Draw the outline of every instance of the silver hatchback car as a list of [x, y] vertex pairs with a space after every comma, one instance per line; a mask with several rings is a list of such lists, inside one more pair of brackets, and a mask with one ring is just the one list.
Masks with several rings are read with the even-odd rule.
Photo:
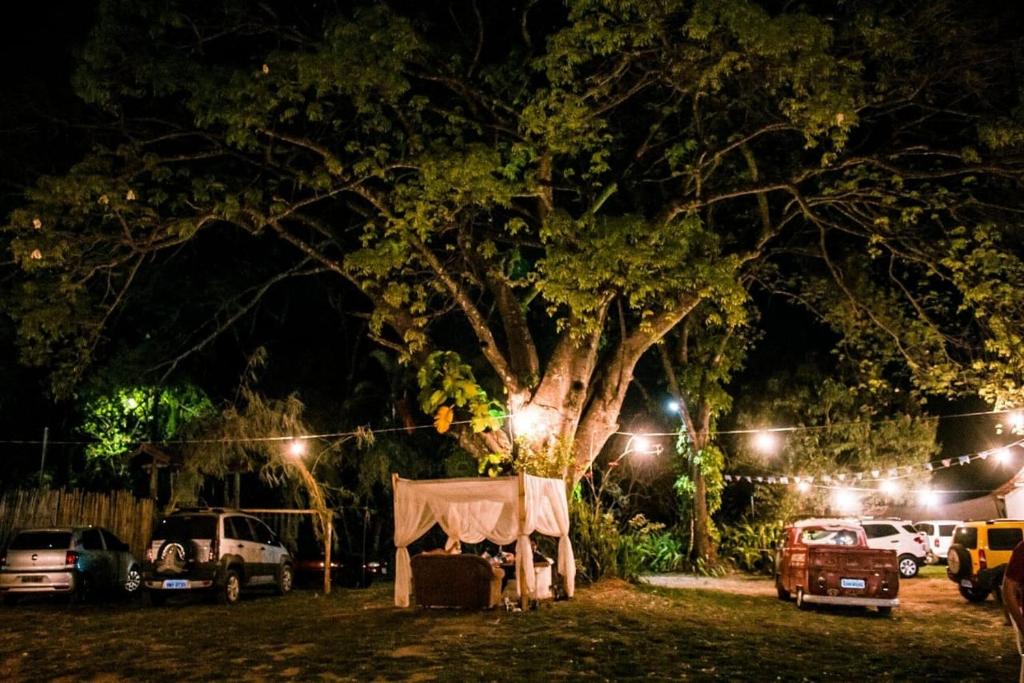
[[23, 530], [14, 537], [4, 555], [0, 556], [0, 594], [8, 605], [15, 602], [19, 596], [34, 594], [67, 594], [79, 600], [95, 591], [116, 591], [130, 595], [138, 592], [142, 582], [141, 567], [130, 552], [128, 546], [108, 530], [95, 527], [66, 527], [58, 528]]

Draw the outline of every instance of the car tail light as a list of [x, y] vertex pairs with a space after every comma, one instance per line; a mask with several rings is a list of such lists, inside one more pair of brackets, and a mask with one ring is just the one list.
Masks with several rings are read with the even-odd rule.
[[987, 562], [986, 551], [983, 549], [979, 549], [979, 565], [980, 569], [987, 569]]
[[934, 547], [938, 548], [939, 546], [940, 548], [940, 542], [938, 538], [937, 537], [934, 541]]
[[146, 550], [146, 562], [153, 562], [155, 558], [154, 555], [154, 551], [152, 546], [149, 546]]
[[913, 540], [914, 540], [915, 543], [921, 543], [923, 544], [924, 542], [921, 536], [915, 536]]
[[75, 551], [67, 551], [65, 558], [65, 566], [72, 566], [76, 565], [79, 557], [79, 554]]
[[216, 562], [218, 558], [219, 554], [219, 543], [217, 537], [210, 542], [208, 558], [208, 562]]
[[7, 558], [6, 552], [2, 554], [0, 554], [0, 568], [2, 568], [6, 566]]

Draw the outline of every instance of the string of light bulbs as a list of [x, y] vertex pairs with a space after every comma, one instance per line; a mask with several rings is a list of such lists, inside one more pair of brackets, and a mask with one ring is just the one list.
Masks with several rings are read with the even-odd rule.
[[[1001, 464], [1005, 464], [1012, 455], [1010, 449], [1024, 445], [1023, 438], [1000, 447], [966, 454], [954, 457], [943, 458], [918, 465], [905, 465], [887, 468], [880, 467], [856, 472], [844, 472], [836, 474], [804, 475], [750, 475], [726, 474], [722, 476], [726, 483], [743, 482], [763, 484], [798, 485], [804, 484], [824, 488], [851, 488], [846, 482], [876, 481], [884, 485], [920, 473], [946, 469], [956, 466], [964, 466], [978, 460], [986, 460], [991, 457]], [[876, 491], [880, 489], [873, 488], [864, 490]]]
[[[396, 427], [376, 428], [368, 427], [352, 430], [313, 434], [206, 439], [201, 438], [163, 440], [158, 443], [173, 445], [204, 443], [266, 442], [341, 438], [363, 434], [379, 434], [403, 432], [436, 428], [432, 423]], [[750, 435], [815, 431], [840, 427], [881, 425], [901, 421], [906, 418], [886, 418], [882, 419], [831, 423], [827, 425], [802, 425], [713, 431], [712, 435]], [[1024, 413], [1018, 408], [958, 413], [938, 416], [922, 416], [915, 419], [922, 421], [929, 421], [1009, 414], [1013, 414], [1018, 418], [1010, 425], [1013, 430], [1024, 428]], [[629, 437], [678, 437], [678, 431], [666, 432], [647, 432], [615, 431], [614, 435]], [[97, 443], [96, 439], [46, 439], [47, 445], [86, 445]], [[43, 443], [43, 439], [0, 439], [0, 445], [39, 445]], [[513, 414], [506, 413], [493, 416], [498, 419], [513, 418]], [[452, 421], [452, 426], [468, 424], [473, 420]]]

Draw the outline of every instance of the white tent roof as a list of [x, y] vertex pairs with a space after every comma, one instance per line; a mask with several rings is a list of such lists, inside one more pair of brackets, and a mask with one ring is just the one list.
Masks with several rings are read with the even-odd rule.
[[448, 536], [448, 546], [461, 541], [476, 543], [486, 539], [500, 545], [517, 541], [516, 556], [517, 576], [524, 578], [528, 595], [532, 597], [535, 590], [532, 549], [528, 536], [535, 531], [559, 538], [557, 568], [564, 580], [567, 594], [571, 597], [574, 593], [575, 561], [569, 535], [569, 515], [564, 481], [521, 474], [512, 477], [429, 480], [409, 480], [393, 475], [396, 555], [395, 604], [402, 607], [409, 606], [411, 575], [408, 545], [423, 535], [435, 524], [439, 524]]

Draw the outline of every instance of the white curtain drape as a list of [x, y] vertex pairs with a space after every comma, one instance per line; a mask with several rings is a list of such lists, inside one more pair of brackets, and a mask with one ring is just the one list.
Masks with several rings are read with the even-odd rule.
[[569, 535], [569, 519], [564, 481], [521, 474], [524, 500], [522, 515], [520, 509], [520, 477], [479, 478], [415, 481], [393, 477], [395, 520], [395, 605], [403, 607], [409, 606], [411, 575], [408, 545], [428, 531], [436, 522], [448, 536], [447, 548], [458, 542], [476, 543], [486, 539], [503, 546], [516, 540], [517, 576], [525, 576], [529, 596], [535, 593], [533, 556], [529, 535], [535, 531], [559, 538], [558, 555], [558, 571], [564, 578], [568, 596], [574, 595], [575, 561]]

